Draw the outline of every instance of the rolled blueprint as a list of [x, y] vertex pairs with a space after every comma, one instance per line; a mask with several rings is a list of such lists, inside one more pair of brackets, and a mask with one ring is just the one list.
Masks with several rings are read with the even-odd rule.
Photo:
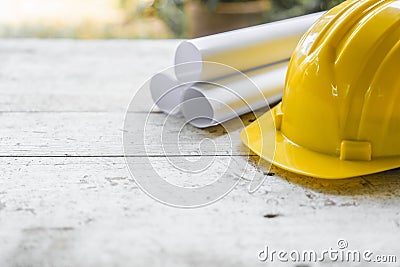
[[171, 71], [164, 72], [158, 73], [153, 76], [150, 81], [150, 90], [152, 98], [154, 102], [160, 110], [167, 114], [178, 115], [180, 112], [179, 106], [181, 102], [182, 96], [183, 91], [190, 87], [192, 85], [191, 83], [187, 84], [179, 82]]
[[[323, 12], [307, 15], [265, 24], [194, 39], [184, 41], [178, 46], [175, 54], [176, 76], [180, 81], [208, 81], [228, 74], [230, 73], [218, 73], [213, 69], [206, 68], [202, 62], [206, 61], [219, 63], [227, 65], [241, 71], [275, 63], [284, 60], [289, 59], [300, 38], [323, 13]], [[179, 66], [179, 64], [188, 62], [199, 62], [189, 68], [185, 65]]]
[[248, 73], [231, 76], [211, 83], [197, 83], [182, 92], [182, 100], [180, 108], [186, 120], [196, 127], [203, 128], [213, 126], [237, 117], [241, 115], [267, 106], [272, 103], [279, 101], [281, 99], [284, 85], [288, 61], [282, 63], [254, 70]]

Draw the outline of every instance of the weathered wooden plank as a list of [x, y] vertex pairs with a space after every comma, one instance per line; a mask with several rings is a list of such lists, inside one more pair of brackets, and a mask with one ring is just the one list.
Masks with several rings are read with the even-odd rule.
[[[128, 173], [123, 158], [20, 158], [0, 158], [0, 221], [2, 226], [0, 230], [0, 265], [6, 266], [124, 266], [128, 263], [132, 266], [200, 266], [217, 264], [221, 266], [258, 266], [257, 253], [267, 245], [272, 249], [314, 249], [318, 251], [331, 247], [336, 248], [336, 243], [339, 238], [347, 239], [350, 249], [368, 249], [377, 253], [398, 254], [400, 238], [398, 204], [400, 196], [399, 171], [386, 172], [378, 175], [346, 180], [330, 181], [296, 176], [273, 169], [279, 175], [269, 176], [262, 187], [254, 194], [247, 193], [247, 183], [241, 183], [226, 197], [213, 205], [194, 210], [185, 210], [167, 207], [151, 199], [137, 188]], [[165, 158], [161, 157], [156, 164], [164, 174], [186, 179], [186, 175], [174, 172]], [[219, 166], [224, 157], [218, 157], [215, 167]], [[247, 160], [237, 156], [236, 160]]]
[[[113, 112], [4, 112], [0, 114], [0, 131], [1, 147], [0, 156], [106, 156], [123, 155], [123, 146], [122, 139], [124, 128], [125, 113]], [[153, 113], [149, 115], [145, 113], [135, 113], [133, 119], [132, 135], [130, 147], [130, 155], [196, 155], [204, 154], [209, 155], [243, 155], [247, 153], [239, 138], [240, 127], [231, 134], [227, 134], [221, 126], [213, 127], [203, 130], [187, 125], [182, 128], [184, 121], [179, 118], [168, 117], [161, 113]], [[138, 126], [146, 123], [145, 147], [141, 146], [143, 127]], [[251, 119], [251, 115], [247, 115], [242, 118], [247, 125]]]
[[[155, 73], [172, 65], [174, 50], [180, 40], [130, 40], [91, 41], [53, 40], [0, 40], [0, 111], [125, 111], [136, 90]], [[148, 94], [144, 98], [135, 109], [140, 111], [148, 109], [152, 103]]]

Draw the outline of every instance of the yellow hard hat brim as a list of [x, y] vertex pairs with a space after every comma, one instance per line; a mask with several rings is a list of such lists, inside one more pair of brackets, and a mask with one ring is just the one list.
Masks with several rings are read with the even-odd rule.
[[283, 169], [299, 174], [318, 178], [333, 179], [339, 179], [348, 178], [380, 172], [400, 167], [400, 157], [390, 157], [374, 159], [370, 161], [349, 161], [341, 160], [337, 157], [319, 153], [301, 147], [293, 143], [289, 140], [279, 131], [275, 131], [274, 116], [272, 115], [277, 107], [276, 107], [260, 117], [244, 129], [240, 135], [243, 142], [250, 149], [262, 158]]

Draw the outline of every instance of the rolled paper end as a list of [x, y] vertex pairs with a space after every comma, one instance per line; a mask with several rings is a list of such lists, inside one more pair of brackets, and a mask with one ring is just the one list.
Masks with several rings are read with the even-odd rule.
[[185, 89], [185, 85], [180, 85], [176, 78], [164, 73], [158, 73], [153, 76], [150, 81], [150, 90], [152, 98], [155, 103], [160, 110], [168, 114], [176, 115], [180, 113], [180, 109], [179, 108], [181, 101], [182, 94]]
[[181, 106], [181, 110], [186, 120], [191, 124], [196, 127], [200, 128], [204, 128], [212, 126], [218, 124], [214, 119], [214, 112], [210, 102], [203, 93], [195, 88], [189, 88], [183, 93]]
[[175, 57], [175, 74], [178, 80], [185, 82], [199, 81], [203, 70], [202, 71], [203, 66], [202, 61], [203, 60], [202, 55], [200, 51], [194, 44], [189, 41], [184, 41], [179, 44], [176, 50]]

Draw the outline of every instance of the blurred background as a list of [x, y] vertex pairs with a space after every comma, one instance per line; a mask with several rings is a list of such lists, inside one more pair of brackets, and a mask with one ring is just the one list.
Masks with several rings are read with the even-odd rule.
[[126, 38], [191, 38], [240, 28], [329, 9], [344, 0], [0, 0], [0, 37], [5, 38], [66, 38], [89, 39]]

